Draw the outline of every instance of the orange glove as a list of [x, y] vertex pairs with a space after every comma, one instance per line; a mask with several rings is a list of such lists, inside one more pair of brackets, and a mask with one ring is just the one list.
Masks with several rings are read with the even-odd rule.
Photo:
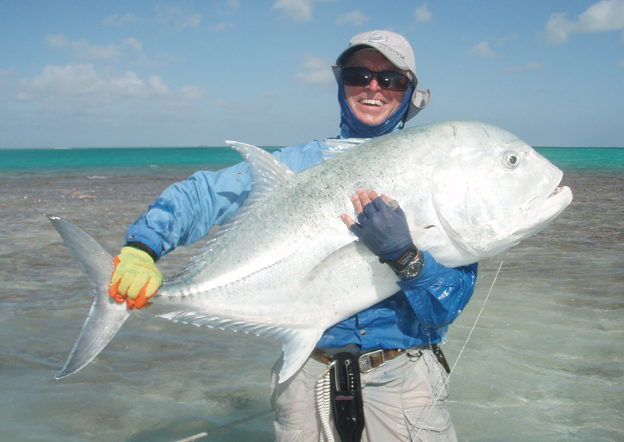
[[109, 296], [115, 299], [116, 302], [121, 303], [125, 301], [128, 308], [131, 309], [135, 308], [139, 309], [150, 303], [146, 302], [155, 294], [162, 284], [163, 280], [162, 275], [149, 254], [141, 250], [126, 246], [123, 248], [118, 256], [114, 258], [114, 263], [115, 269], [112, 274], [111, 281], [109, 285]]

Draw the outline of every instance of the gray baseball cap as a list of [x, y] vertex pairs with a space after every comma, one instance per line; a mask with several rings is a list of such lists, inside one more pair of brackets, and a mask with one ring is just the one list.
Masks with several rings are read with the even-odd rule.
[[396, 33], [385, 30], [375, 30], [356, 35], [351, 40], [348, 47], [340, 54], [332, 68], [337, 81], [339, 80], [344, 63], [356, 52], [362, 49], [371, 48], [376, 49], [398, 68], [402, 70], [409, 71], [413, 77], [415, 88], [412, 94], [410, 105], [405, 121], [412, 118], [429, 103], [431, 93], [429, 89], [422, 91], [417, 88], [418, 84], [418, 79], [415, 72], [415, 59], [412, 47], [408, 41], [402, 36]]

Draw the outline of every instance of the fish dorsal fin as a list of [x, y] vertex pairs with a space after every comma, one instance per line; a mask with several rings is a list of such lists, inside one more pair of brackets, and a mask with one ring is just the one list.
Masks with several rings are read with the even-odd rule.
[[311, 329], [296, 329], [269, 325], [204, 315], [191, 311], [184, 310], [163, 314], [158, 316], [173, 322], [226, 330], [241, 331], [258, 335], [270, 336], [281, 341], [283, 352], [283, 364], [280, 371], [279, 382], [281, 383], [293, 376], [304, 364], [322, 336], [323, 330]]
[[262, 201], [274, 190], [290, 180], [296, 174], [283, 163], [267, 151], [252, 145], [234, 141], [225, 141], [228, 145], [243, 156], [250, 172], [252, 180], [252, 186], [250, 192], [236, 212], [222, 225], [214, 227], [208, 235], [208, 241], [205, 246], [198, 251], [189, 264], [178, 271], [173, 277], [169, 278], [168, 283], [178, 280], [194, 268], [207, 255], [212, 251], [217, 241], [234, 228]]
[[292, 178], [295, 174], [288, 167], [274, 156], [265, 150], [252, 145], [234, 141], [225, 141], [229, 146], [243, 156], [249, 168], [254, 186], [263, 188], [269, 191], [273, 190], [274, 188], [283, 184]]
[[218, 237], [223, 235], [241, 220], [274, 190], [290, 180], [294, 176], [294, 172], [289, 169], [286, 165], [268, 152], [262, 149], [252, 145], [233, 141], [226, 141], [227, 144], [243, 156], [249, 169], [253, 184], [250, 192], [241, 206], [231, 218], [221, 228], [215, 237]]

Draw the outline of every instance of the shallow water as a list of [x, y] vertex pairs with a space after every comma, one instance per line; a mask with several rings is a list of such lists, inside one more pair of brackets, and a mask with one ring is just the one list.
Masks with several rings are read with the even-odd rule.
[[[91, 289], [44, 213], [58, 214], [80, 226], [114, 254], [122, 245], [125, 229], [168, 184], [185, 178], [198, 167], [158, 167], [141, 168], [4, 170], [0, 174], [0, 238], [0, 387], [3, 399], [0, 408], [0, 441], [173, 441], [219, 428], [229, 423], [268, 409], [269, 370], [281, 352], [277, 340], [174, 324], [143, 311], [134, 313], [108, 347], [80, 373], [59, 381], [52, 377], [60, 371], [91, 305]], [[449, 332], [449, 341], [443, 348], [451, 364], [455, 363], [486, 298], [502, 258], [503, 265], [480, 318], [452, 376], [450, 408], [460, 441], [624, 441], [624, 200], [624, 177], [620, 171], [585, 169], [565, 170], [564, 182], [573, 189], [575, 201], [549, 228], [497, 259], [481, 262], [479, 283], [473, 299]], [[202, 440], [272, 440], [272, 414], [217, 432]], [[180, 249], [160, 262], [166, 277], [190, 259], [198, 246]]]

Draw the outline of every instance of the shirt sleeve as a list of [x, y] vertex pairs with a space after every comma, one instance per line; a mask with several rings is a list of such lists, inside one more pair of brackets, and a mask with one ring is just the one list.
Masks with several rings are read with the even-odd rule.
[[436, 262], [434, 258], [427, 252], [423, 252], [425, 262], [422, 272], [415, 278], [402, 280], [398, 283], [405, 294], [414, 312], [419, 320], [425, 327], [438, 328], [453, 322], [465, 307], [473, 294], [476, 282], [478, 263], [455, 268], [448, 268]]
[[[217, 171], [201, 171], [194, 174], [186, 180], [172, 185], [165, 190], [143, 216], [128, 227], [126, 241], [138, 241], [148, 246], [160, 257], [181, 245], [189, 245], [205, 237], [213, 225], [221, 224], [231, 217], [242, 204], [251, 189], [252, 180], [247, 166], [245, 162]], [[321, 144], [316, 141], [288, 147], [272, 154], [296, 172], [302, 170], [322, 161]]]

